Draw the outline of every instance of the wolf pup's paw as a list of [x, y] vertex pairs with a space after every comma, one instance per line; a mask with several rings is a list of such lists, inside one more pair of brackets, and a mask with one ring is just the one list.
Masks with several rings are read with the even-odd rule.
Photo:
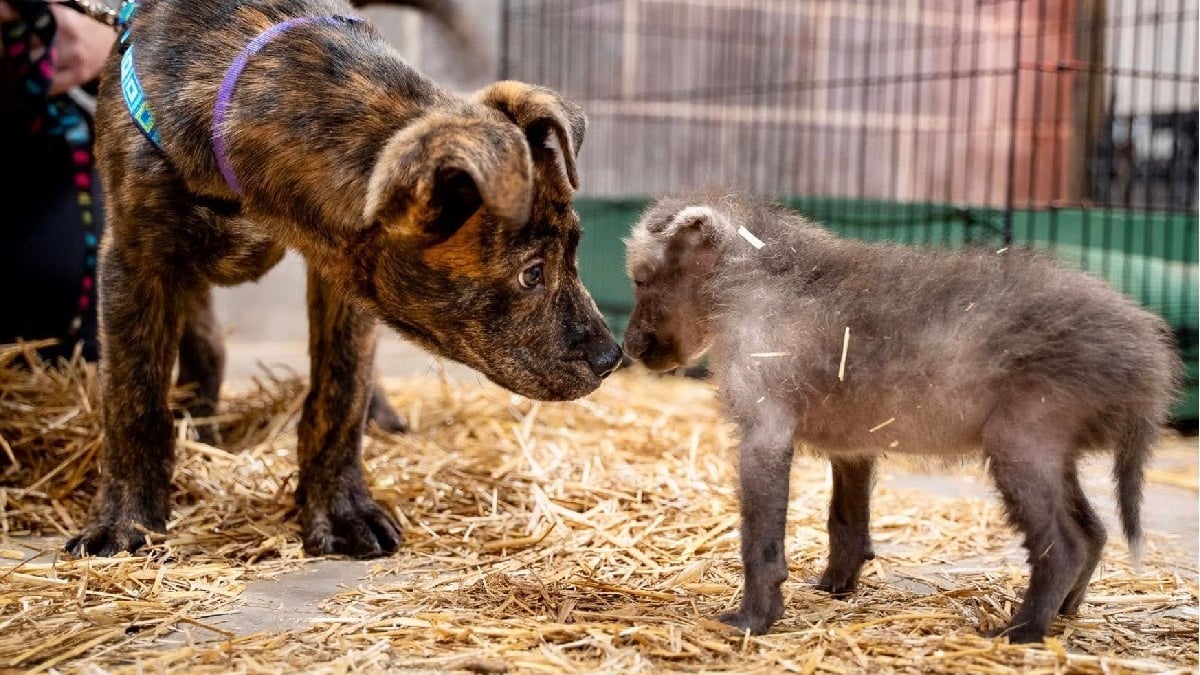
[[994, 638], [1007, 637], [1010, 644], [1022, 644], [1039, 643], [1043, 641], [1045, 632], [1031, 625], [1022, 625], [1018, 626], [1005, 626], [982, 632], [983, 637]]
[[746, 588], [739, 610], [723, 614], [718, 617], [721, 622], [734, 627], [743, 632], [749, 630], [752, 635], [761, 635], [767, 633], [775, 622], [783, 615], [784, 607], [782, 594], [777, 588], [769, 590], [764, 589], [754, 592], [752, 588]]
[[343, 494], [332, 499], [333, 503], [325, 506], [306, 504], [302, 509], [301, 518], [305, 551], [311, 555], [341, 554], [357, 558], [371, 558], [395, 553], [402, 540], [401, 530], [397, 522], [367, 495]]
[[814, 586], [815, 590], [824, 591], [836, 598], [842, 598], [850, 595], [857, 589], [858, 569], [851, 570], [829, 566]]
[[829, 562], [821, 577], [814, 585], [814, 589], [826, 592], [836, 598], [844, 597], [853, 593], [856, 589], [861, 570], [866, 561], [872, 560], [877, 557], [868, 541], [860, 551], [856, 550], [849, 556], [840, 556], [835, 553], [831, 554]]
[[718, 620], [743, 632], [748, 631], [753, 635], [762, 635], [768, 632], [777, 619], [781, 616], [782, 612], [757, 612], [741, 608], [736, 611], [724, 613], [718, 616]]
[[1066, 616], [1075, 616], [1079, 614], [1079, 611], [1086, 594], [1086, 585], [1085, 587], [1073, 589], [1064, 600], [1059, 609], [1058, 614]]
[[111, 556], [123, 551], [134, 553], [148, 542], [146, 528], [137, 526], [131, 521], [93, 523], [85, 526], [81, 532], [67, 541], [64, 548], [71, 556], [82, 557], [90, 555], [103, 557]]

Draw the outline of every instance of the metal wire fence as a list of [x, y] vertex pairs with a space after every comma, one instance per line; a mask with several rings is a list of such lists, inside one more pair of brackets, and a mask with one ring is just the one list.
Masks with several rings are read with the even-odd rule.
[[620, 240], [648, 198], [675, 189], [713, 184], [775, 194], [848, 236], [948, 246], [1031, 244], [1053, 247], [1063, 258], [1103, 276], [1171, 321], [1195, 379], [1197, 311], [1197, 31], [1200, 0], [504, 0], [500, 8], [501, 75], [554, 86], [583, 105], [591, 121], [579, 169], [585, 183], [578, 206], [588, 231], [580, 259], [586, 282], [619, 328], [631, 298], [620, 269]]
[[948, 0], [881, 2], [765, 0], [508, 0], [504, 5], [502, 48], [504, 74], [546, 83], [583, 101], [600, 143], [588, 155], [590, 195], [626, 196], [708, 181], [735, 181], [747, 188], [783, 194], [815, 194], [1008, 207], [1081, 205], [1194, 211], [1196, 206], [1196, 0], [1151, 3], [1062, 0], [977, 2]]

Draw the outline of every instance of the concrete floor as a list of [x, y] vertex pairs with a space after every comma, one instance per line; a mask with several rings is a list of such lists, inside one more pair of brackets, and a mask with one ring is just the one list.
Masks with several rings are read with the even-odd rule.
[[[270, 579], [249, 582], [235, 612], [213, 619], [216, 625], [242, 635], [264, 630], [274, 632], [305, 627], [328, 615], [319, 609], [322, 603], [337, 594], [360, 586], [403, 583], [407, 576], [416, 580], [427, 578], [430, 569], [411, 569], [400, 575], [376, 575], [378, 561], [325, 560], [306, 565], [303, 569]], [[1147, 532], [1171, 536], [1194, 560], [1200, 552], [1200, 517], [1196, 492], [1187, 489], [1154, 483], [1147, 483], [1142, 521]], [[992, 487], [967, 476], [918, 474], [898, 471], [884, 471], [878, 487], [900, 489], [920, 489], [934, 501], [945, 501], [989, 493]], [[1089, 462], [1083, 470], [1083, 481], [1114, 539], [1119, 536], [1107, 462]], [[915, 579], [931, 577], [946, 566], [930, 565], [913, 568], [898, 568], [888, 581], [919, 594], [937, 592], [935, 588]], [[1004, 554], [1009, 564], [1023, 565], [1024, 553], [1015, 538]], [[885, 557], [907, 551], [902, 543], [888, 542], [876, 545], [878, 553]], [[959, 560], [954, 566], [971, 566], [971, 561]], [[167, 639], [187, 640], [189, 636], [179, 635]], [[1181, 570], [1184, 575], [1195, 575], [1194, 570]], [[1120, 555], [1109, 550], [1105, 556]]]
[[[206, 619], [212, 624], [239, 635], [248, 635], [259, 631], [278, 632], [303, 628], [330, 615], [320, 609], [321, 604], [338, 594], [360, 586], [404, 583], [405, 579], [426, 580], [432, 569], [415, 567], [400, 574], [378, 574], [379, 561], [333, 560], [317, 561], [270, 579], [250, 581], [233, 611]], [[1146, 532], [1173, 538], [1194, 560], [1200, 552], [1200, 516], [1196, 492], [1187, 489], [1149, 482], [1146, 487], [1143, 521]], [[992, 488], [969, 476], [923, 474], [888, 470], [881, 473], [879, 487], [897, 489], [920, 489], [935, 502], [981, 495]], [[1107, 462], [1089, 462], [1084, 468], [1083, 481], [1114, 538], [1118, 533]], [[938, 590], [917, 579], [932, 577], [946, 566], [931, 565], [896, 569], [887, 581], [920, 594], [928, 594]], [[204, 630], [198, 634], [186, 626], [182, 631], [162, 637], [163, 647], [212, 638]], [[39, 538], [24, 541], [22, 548], [32, 551], [59, 548], [63, 542], [57, 538]], [[902, 542], [877, 543], [877, 551], [885, 560], [888, 555], [908, 552]], [[1024, 554], [1015, 538], [1005, 552], [1005, 558], [1013, 565], [1022, 565]], [[405, 356], [412, 365], [418, 363], [423, 355], [410, 353]], [[1173, 468], [1169, 462], [1179, 462], [1177, 452], [1175, 459], [1157, 463], [1158, 468]], [[1185, 576], [1195, 576], [1195, 568], [1181, 571]], [[972, 561], [958, 560], [956, 566], [971, 566]], [[1195, 470], [1195, 461], [1187, 463]], [[1105, 556], [1119, 555], [1110, 551]]]

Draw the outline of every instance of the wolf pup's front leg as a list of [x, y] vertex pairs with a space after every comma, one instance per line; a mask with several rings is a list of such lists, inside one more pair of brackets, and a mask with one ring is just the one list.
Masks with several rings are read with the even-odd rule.
[[782, 614], [784, 609], [781, 585], [788, 577], [788, 567], [784, 547], [789, 490], [790, 468], [793, 454], [792, 425], [775, 420], [756, 419], [750, 422], [740, 421], [743, 438], [739, 451], [739, 473], [741, 496], [741, 554], [745, 580], [739, 610], [718, 617], [723, 622], [756, 635], [765, 633]]
[[369, 398], [372, 390], [376, 328], [375, 319], [347, 300], [310, 267], [308, 277], [311, 382], [298, 429], [300, 472], [297, 494], [305, 550], [312, 555], [343, 554], [358, 557], [373, 557], [396, 552], [402, 539], [398, 523], [372, 499], [362, 469], [361, 448]]

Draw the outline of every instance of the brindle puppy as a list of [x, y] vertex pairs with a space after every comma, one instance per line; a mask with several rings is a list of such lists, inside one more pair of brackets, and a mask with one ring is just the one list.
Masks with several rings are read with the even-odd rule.
[[300, 475], [297, 496], [305, 549], [312, 554], [382, 555], [394, 551], [402, 538], [395, 519], [372, 500], [361, 468], [360, 447], [371, 384], [376, 319], [433, 352], [466, 364], [514, 392], [537, 399], [566, 400], [589, 394], [620, 361], [621, 352], [578, 276], [574, 257], [581, 230], [572, 207], [576, 156], [585, 132], [582, 109], [550, 90], [515, 82], [499, 82], [467, 98], [449, 93], [407, 65], [369, 23], [306, 23], [281, 32], [250, 57], [232, 92], [222, 129], [232, 181], [219, 170], [213, 135], [214, 106], [228, 66], [263, 31], [293, 17], [351, 14], [351, 7], [336, 0], [146, 0], [132, 21], [134, 64], [161, 137], [161, 149], [145, 136], [122, 101], [117, 55], [107, 64], [99, 94], [97, 156], [108, 199], [108, 223], [99, 261], [102, 340], [101, 374], [105, 428], [101, 483], [84, 530], [66, 544], [76, 554], [108, 554], [141, 546], [145, 531], [165, 529], [173, 464], [172, 421], [167, 401], [171, 370], [183, 336], [194, 332], [210, 286], [254, 280], [292, 248], [308, 259], [311, 383], [298, 430]]
[[875, 457], [885, 452], [954, 455], [981, 447], [1011, 521], [1024, 536], [1032, 570], [1028, 592], [1005, 631], [1012, 642], [1040, 641], [1055, 615], [1077, 612], [1105, 543], [1105, 530], [1078, 481], [1076, 461], [1087, 450], [1116, 448], [1115, 476], [1124, 530], [1136, 555], [1141, 537], [1139, 509], [1144, 466], [1177, 386], [1181, 365], [1164, 322], [1100, 280], [1057, 264], [1046, 255], [1014, 250], [953, 252], [843, 240], [775, 203], [755, 198], [704, 193], [667, 197], [650, 207], [628, 241], [628, 268], [636, 287], [636, 303], [624, 341], [629, 354], [656, 370], [693, 362], [711, 346], [722, 400], [740, 428], [741, 536], [745, 583], [739, 610], [721, 618], [740, 629], [765, 633], [784, 611], [780, 586], [788, 575], [784, 543], [790, 465], [796, 440], [823, 451], [832, 461], [833, 483], [829, 523], [830, 557], [817, 587], [837, 595], [853, 592], [863, 563], [874, 557], [869, 528], [869, 501]]

